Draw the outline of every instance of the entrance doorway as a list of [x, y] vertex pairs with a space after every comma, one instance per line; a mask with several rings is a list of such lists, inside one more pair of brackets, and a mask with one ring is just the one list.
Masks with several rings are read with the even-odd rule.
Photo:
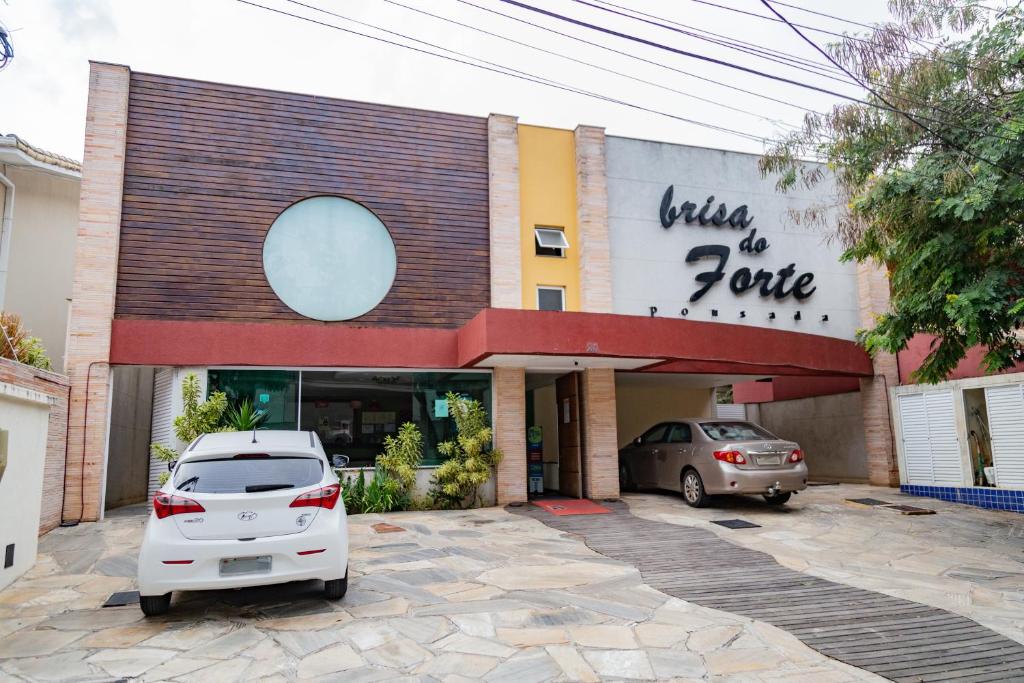
[[565, 496], [580, 498], [584, 497], [583, 472], [583, 423], [581, 418], [583, 409], [579, 372], [573, 372], [556, 379], [556, 401], [558, 408], [558, 470], [559, 492]]

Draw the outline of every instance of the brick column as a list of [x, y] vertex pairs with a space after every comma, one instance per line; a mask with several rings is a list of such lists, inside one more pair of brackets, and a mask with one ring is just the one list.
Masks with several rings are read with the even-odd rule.
[[124, 66], [93, 62], [91, 66], [80, 199], [80, 216], [76, 241], [75, 266], [67, 350], [67, 369], [71, 384], [64, 519], [93, 521], [100, 518], [109, 403], [109, 354], [116, 282], [130, 71]]
[[615, 382], [614, 370], [607, 368], [585, 369], [581, 376], [583, 407], [583, 442], [584, 496], [594, 499], [617, 498], [619, 494], [619, 485]]
[[580, 311], [611, 314], [613, 306], [607, 208], [608, 202], [606, 172], [605, 133], [603, 128], [579, 126], [574, 130], [575, 146], [578, 230], [580, 245]]
[[518, 123], [516, 117], [493, 114], [488, 117], [489, 197], [489, 208], [491, 307], [522, 309], [522, 263], [521, 246]]
[[[899, 385], [899, 377], [896, 355], [880, 352], [873, 359], [874, 377], [860, 379], [860, 390], [869, 483], [884, 486], [898, 486], [899, 476], [890, 409], [888, 388]], [[887, 311], [889, 307], [889, 284], [886, 270], [874, 263], [860, 263], [857, 267], [858, 293], [861, 328], [872, 328], [875, 315]]]
[[493, 373], [494, 393], [494, 444], [502, 451], [504, 456], [496, 471], [496, 501], [499, 506], [527, 500], [526, 437], [525, 370], [521, 368], [495, 368]]

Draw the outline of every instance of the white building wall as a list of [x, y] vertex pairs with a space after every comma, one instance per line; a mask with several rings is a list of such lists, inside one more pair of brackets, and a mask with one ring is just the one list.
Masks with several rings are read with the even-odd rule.
[[[37, 551], [49, 414], [49, 402], [45, 395], [6, 383], [0, 383], [0, 445], [5, 451], [0, 457], [6, 464], [0, 477], [0, 583], [1, 590], [34, 565]], [[14, 544], [12, 566], [4, 567], [7, 546]]]
[[[840, 262], [840, 245], [827, 243], [824, 230], [796, 225], [789, 212], [822, 203], [836, 203], [827, 184], [813, 194], [803, 190], [782, 194], [775, 189], [775, 178], [761, 178], [755, 155], [608, 136], [607, 147], [609, 239], [611, 245], [614, 313], [648, 316], [653, 305], [659, 316], [681, 318], [682, 308], [688, 309], [687, 319], [730, 323], [797, 331], [852, 340], [859, 325], [855, 265]], [[813, 272], [815, 292], [799, 303], [792, 295], [780, 300], [762, 297], [756, 288], [736, 295], [729, 288], [730, 277], [743, 266], [756, 273], [760, 268], [773, 273], [793, 263], [797, 274], [788, 280], [789, 287], [801, 273]], [[744, 204], [753, 220], [746, 229], [685, 222], [681, 217], [669, 228], [663, 228], [659, 211], [667, 187], [674, 186], [672, 205], [678, 208], [685, 200], [693, 201], [700, 210], [709, 196], [715, 196], [711, 213], [723, 202], [730, 213]], [[703, 284], [693, 279], [698, 273], [715, 269], [718, 258], [704, 258], [688, 264], [685, 257], [693, 247], [710, 244], [725, 245], [730, 251], [723, 278], [695, 303], [688, 300]], [[756, 229], [755, 240], [765, 238], [770, 246], [759, 254], [740, 252], [740, 241]], [[793, 319], [799, 310], [802, 320]]]

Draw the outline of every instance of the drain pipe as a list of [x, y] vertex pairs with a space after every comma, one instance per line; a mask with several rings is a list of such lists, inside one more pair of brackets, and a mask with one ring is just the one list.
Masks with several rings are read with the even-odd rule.
[[6, 189], [3, 208], [2, 221], [0, 225], [0, 310], [2, 310], [5, 302], [6, 286], [8, 271], [11, 236], [13, 228], [13, 214], [14, 206], [15, 184], [0, 170], [0, 182]]

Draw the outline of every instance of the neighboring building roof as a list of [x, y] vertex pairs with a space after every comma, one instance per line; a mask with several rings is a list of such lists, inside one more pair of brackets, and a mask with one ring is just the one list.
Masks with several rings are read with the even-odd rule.
[[22, 165], [35, 167], [62, 175], [72, 175], [79, 178], [81, 174], [81, 164], [76, 160], [36, 147], [14, 134], [0, 135], [0, 163], [7, 163], [13, 165]]

